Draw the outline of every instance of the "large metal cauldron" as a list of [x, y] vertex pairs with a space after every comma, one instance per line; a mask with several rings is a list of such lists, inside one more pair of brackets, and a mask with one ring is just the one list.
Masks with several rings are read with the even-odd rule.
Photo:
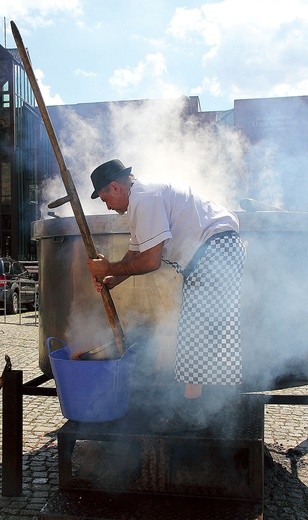
[[[74, 217], [39, 220], [33, 223], [32, 232], [33, 239], [37, 240], [40, 276], [39, 341], [39, 366], [46, 375], [52, 375], [46, 346], [46, 339], [50, 336], [58, 337], [77, 350], [85, 351], [109, 342], [113, 338], [101, 297], [95, 290], [86, 266], [86, 250]], [[171, 365], [176, 342], [176, 325], [179, 309], [182, 279], [171, 267], [164, 265], [159, 271], [142, 276], [132, 277], [111, 291], [112, 297], [127, 340], [131, 342], [137, 342], [143, 346], [148, 346], [153, 358], [151, 365], [158, 370]], [[116, 261], [123, 257], [128, 247], [129, 234], [126, 216], [110, 215], [87, 216], [87, 219], [97, 252], [104, 253], [109, 260]]]

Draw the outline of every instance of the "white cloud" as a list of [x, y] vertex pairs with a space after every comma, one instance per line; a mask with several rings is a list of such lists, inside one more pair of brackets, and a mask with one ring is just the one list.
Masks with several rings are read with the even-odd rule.
[[135, 96], [138, 88], [138, 92], [142, 92], [138, 97], [145, 98], [154, 98], [166, 99], [177, 98], [184, 94], [180, 87], [166, 79], [168, 70], [165, 56], [161, 52], [147, 54], [143, 61], [139, 62], [134, 68], [128, 67], [124, 69], [116, 69], [109, 80], [110, 85], [119, 93], [127, 97]]
[[46, 105], [62, 105], [65, 103], [64, 102], [59, 94], [54, 94], [56, 95], [51, 94], [51, 88], [49, 85], [45, 85], [43, 80], [45, 76], [43, 72], [39, 69], [35, 69], [34, 73], [43, 98]]
[[278, 84], [274, 86], [272, 90], [270, 95], [273, 96], [283, 97], [292, 96], [300, 96], [308, 92], [308, 78], [307, 78], [302, 81], [301, 81], [295, 86], [290, 86], [290, 84], [284, 83]]
[[110, 85], [118, 90], [122, 90], [131, 87], [135, 87], [141, 83], [146, 79], [151, 78], [157, 78], [163, 75], [167, 70], [166, 61], [164, 55], [159, 52], [156, 53], [148, 54], [143, 61], [140, 61], [134, 68], [130, 67], [115, 70], [109, 80]]
[[[166, 31], [168, 35], [188, 41], [194, 35], [201, 35], [203, 38], [206, 44], [217, 44], [220, 36], [219, 26], [216, 19], [212, 17], [211, 13], [212, 9], [212, 5], [192, 9], [186, 8], [177, 8], [173, 17]], [[206, 8], [206, 13], [204, 12], [204, 8]]]
[[165, 58], [163, 54], [159, 52], [158, 52], [154, 54], [148, 54], [146, 58], [146, 67], [150, 69], [152, 73], [153, 76], [160, 76], [167, 72], [167, 67]]
[[245, 26], [253, 31], [259, 28], [264, 32], [266, 29], [271, 31], [276, 30], [283, 24], [288, 23], [296, 18], [308, 22], [308, 5], [306, 0], [294, 0], [292, 3], [287, 0], [260, 0], [257, 2], [253, 2], [245, 0], [223, 0], [225, 1], [207, 3], [202, 5], [198, 8], [190, 9], [186, 7], [177, 8], [173, 17], [167, 29], [167, 33], [178, 38], [187, 39], [190, 33], [198, 34], [202, 36], [205, 42], [209, 44], [216, 44], [223, 36], [223, 31], [238, 26]]
[[78, 15], [82, 13], [82, 2], [79, 0], [66, 0], [64, 3], [63, 0], [14, 0], [14, 2], [8, 2], [3, 4], [0, 9], [9, 15], [14, 14], [12, 13], [22, 16], [28, 15], [29, 13], [34, 11], [40, 13], [44, 16], [52, 12], [61, 11], [65, 11], [69, 12], [74, 15]]
[[88, 71], [85, 71], [81, 69], [77, 69], [74, 71], [74, 75], [77, 77], [78, 76], [87, 77], [85, 78], [93, 77], [97, 77], [97, 73]]
[[12, 19], [32, 27], [36, 27], [54, 23], [50, 17], [58, 13], [66, 13], [76, 18], [82, 15], [83, 13], [81, 0], [66, 0], [64, 3], [63, 0], [15, 0], [11, 2], [0, 2], [0, 16], [5, 17], [8, 23]]
[[199, 95], [206, 91], [210, 93], [212, 95], [216, 97], [218, 97], [222, 96], [221, 84], [220, 83], [217, 77], [212, 77], [211, 79], [207, 78], [204, 79], [202, 83], [199, 87], [193, 88], [191, 90], [190, 95]]
[[109, 78], [109, 82], [111, 86], [119, 90], [121, 90], [131, 86], [136, 86], [142, 81], [143, 77], [144, 63], [140, 63], [133, 69], [129, 67], [125, 69], [118, 69], [114, 70], [113, 75]]
[[209, 93], [217, 97], [222, 96], [231, 100], [242, 97], [258, 97], [261, 90], [266, 96], [277, 95], [304, 95], [307, 91], [308, 63], [305, 58], [308, 44], [308, 0], [259, 0], [259, 2], [250, 2], [246, 0], [226, 0], [204, 4], [195, 9], [177, 8], [167, 30], [168, 37], [184, 45], [183, 52], [194, 46], [194, 57], [198, 56], [205, 75], [200, 83], [192, 88], [193, 93]]

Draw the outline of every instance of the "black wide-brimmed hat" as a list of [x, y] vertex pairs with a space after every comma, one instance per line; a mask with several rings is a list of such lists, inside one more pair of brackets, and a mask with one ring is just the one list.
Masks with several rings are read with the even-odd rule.
[[129, 175], [133, 167], [126, 168], [121, 161], [117, 159], [113, 159], [100, 165], [92, 172], [91, 177], [92, 182], [94, 187], [94, 192], [92, 193], [91, 198], [94, 199], [99, 197], [99, 191], [106, 186], [111, 182], [116, 179], [125, 174]]

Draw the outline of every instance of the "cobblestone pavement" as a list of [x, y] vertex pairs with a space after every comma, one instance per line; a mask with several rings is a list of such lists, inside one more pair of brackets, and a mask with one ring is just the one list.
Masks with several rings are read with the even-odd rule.
[[[265, 405], [265, 444], [266, 442], [264, 520], [308, 520], [308, 471], [307, 406], [292, 405]], [[0, 520], [37, 520], [37, 515], [46, 502], [49, 496], [58, 489], [57, 444], [55, 431], [65, 422], [61, 413], [57, 397], [24, 396], [23, 434], [23, 491], [20, 497], [0, 497]], [[6, 323], [0, 321], [0, 372], [4, 366], [4, 354], [10, 355], [13, 369], [23, 370], [23, 381], [28, 381], [41, 374], [38, 364], [38, 339], [39, 329], [32, 313], [23, 313], [21, 323], [19, 317], [11, 317]], [[285, 390], [280, 392], [308, 395], [308, 385]], [[0, 392], [0, 405], [2, 411], [2, 392]]]

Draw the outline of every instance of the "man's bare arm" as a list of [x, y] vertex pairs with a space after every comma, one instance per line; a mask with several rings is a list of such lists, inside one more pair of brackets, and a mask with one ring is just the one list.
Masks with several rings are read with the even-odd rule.
[[96, 277], [100, 277], [115, 276], [126, 277], [143, 274], [157, 270], [160, 267], [162, 259], [162, 251], [163, 243], [161, 243], [143, 252], [128, 251], [121, 261], [115, 262], [109, 262], [106, 258], [101, 255], [96, 259], [88, 259], [87, 262], [90, 273]]

